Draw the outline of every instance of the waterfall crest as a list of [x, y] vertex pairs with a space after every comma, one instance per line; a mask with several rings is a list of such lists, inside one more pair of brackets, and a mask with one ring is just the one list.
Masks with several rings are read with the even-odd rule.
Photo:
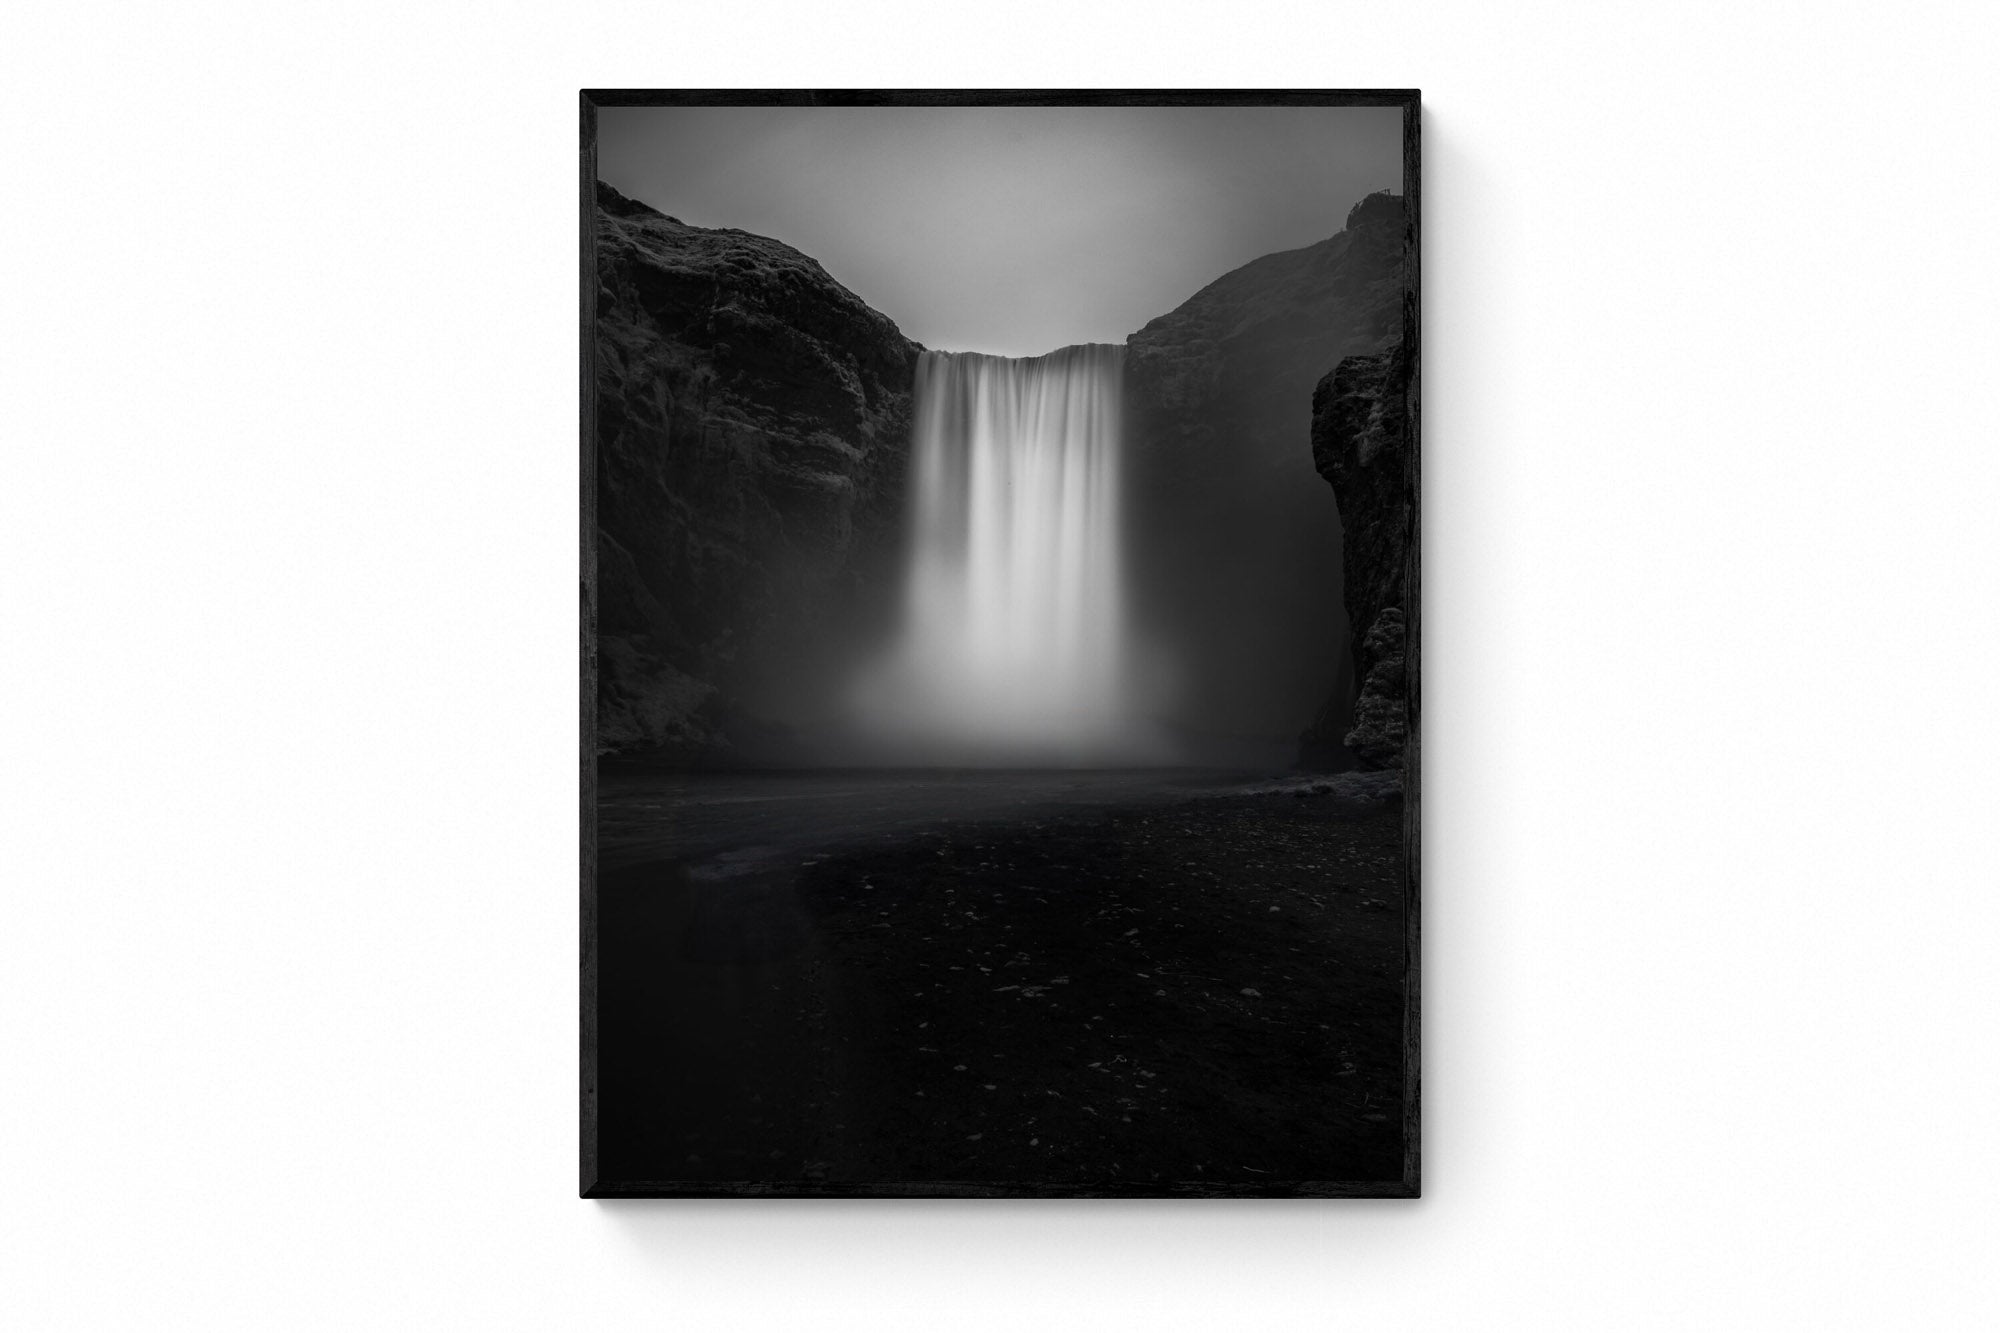
[[1072, 347], [1031, 359], [925, 351], [917, 367], [909, 521], [901, 629], [886, 667], [872, 679], [865, 710], [885, 738], [930, 747], [948, 762], [1083, 761], [1109, 759], [1131, 739], [1126, 594], [1121, 525], [1121, 421], [1123, 347], [1097, 344]]

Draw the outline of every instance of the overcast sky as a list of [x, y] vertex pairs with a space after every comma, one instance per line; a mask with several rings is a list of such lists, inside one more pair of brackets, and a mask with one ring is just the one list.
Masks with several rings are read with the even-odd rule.
[[1032, 356], [1080, 341], [1118, 342], [1220, 275], [1263, 254], [1310, 244], [1338, 231], [1350, 206], [1368, 192], [1401, 188], [1399, 108], [605, 108], [599, 114], [599, 176], [623, 192], [693, 225], [739, 228], [778, 239], [817, 259], [835, 278], [930, 348]]

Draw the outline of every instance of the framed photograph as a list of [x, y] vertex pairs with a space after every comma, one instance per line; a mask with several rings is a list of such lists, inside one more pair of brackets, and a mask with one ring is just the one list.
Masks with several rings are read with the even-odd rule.
[[1416, 1196], [1419, 1191], [1419, 98], [1417, 92], [618, 91], [581, 95], [581, 1189], [584, 1196]]

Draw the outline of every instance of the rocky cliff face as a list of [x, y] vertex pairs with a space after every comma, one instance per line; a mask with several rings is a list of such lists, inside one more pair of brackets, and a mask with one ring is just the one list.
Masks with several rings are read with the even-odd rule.
[[1232, 472], [1247, 460], [1268, 465], [1293, 458], [1306, 418], [1312, 386], [1345, 356], [1380, 350], [1400, 335], [1403, 315], [1403, 258], [1406, 231], [1402, 197], [1384, 192], [1369, 196], [1352, 207], [1341, 231], [1312, 246], [1262, 257], [1215, 280], [1171, 312], [1150, 322], [1128, 340], [1127, 377], [1134, 413], [1129, 426], [1139, 448], [1171, 457], [1183, 467]]
[[[804, 255], [776, 241], [739, 231], [690, 227], [598, 184], [596, 322], [599, 736], [604, 750], [672, 758], [715, 757], [742, 746], [759, 695], [809, 696], [828, 673], [828, 640], [862, 632], [884, 602], [908, 453], [911, 386], [920, 347]], [[819, 644], [809, 666], [798, 649], [807, 641]]]
[[1332, 697], [1302, 739], [1301, 761], [1325, 764], [1343, 747], [1367, 767], [1386, 768], [1399, 765], [1409, 729], [1405, 675], [1405, 613], [1409, 560], [1414, 541], [1413, 510], [1415, 483], [1411, 425], [1416, 389], [1412, 346], [1401, 338], [1392, 349], [1345, 359], [1317, 385], [1312, 398], [1312, 456], [1317, 469], [1333, 488], [1342, 518], [1345, 615], [1355, 634], [1353, 676], [1336, 684]]
[[1344, 358], [1381, 352], [1401, 337], [1407, 232], [1402, 197], [1380, 192], [1353, 206], [1340, 233], [1304, 249], [1266, 256], [1225, 275], [1130, 337], [1127, 356], [1127, 439], [1133, 486], [1135, 566], [1143, 571], [1141, 623], [1183, 671], [1181, 711], [1194, 727], [1289, 740], [1319, 704], [1348, 647], [1341, 602], [1342, 573], [1339, 516], [1332, 498], [1313, 476], [1303, 444], [1311, 429], [1314, 385]]

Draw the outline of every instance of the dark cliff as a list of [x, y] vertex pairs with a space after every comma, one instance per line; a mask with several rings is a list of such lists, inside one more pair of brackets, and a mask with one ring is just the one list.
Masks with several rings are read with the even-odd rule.
[[1411, 340], [1401, 338], [1391, 350], [1344, 359], [1314, 390], [1311, 440], [1314, 465], [1331, 486], [1341, 512], [1345, 612], [1355, 638], [1352, 675], [1336, 681], [1332, 697], [1302, 739], [1301, 760], [1308, 763], [1329, 763], [1343, 747], [1366, 767], [1387, 768], [1399, 764], [1409, 729], [1405, 673], [1405, 623], [1415, 495], [1412, 423], [1416, 385]]
[[776, 241], [739, 231], [686, 225], [598, 184], [596, 313], [599, 742], [604, 750], [681, 759], [724, 755], [741, 744], [761, 695], [797, 701], [832, 688], [842, 641], [864, 638], [871, 615], [881, 615], [900, 510], [917, 346], [808, 257]]
[[1351, 208], [1341, 231], [1311, 246], [1261, 257], [1215, 280], [1170, 312], [1151, 321], [1128, 340], [1127, 375], [1136, 414], [1130, 426], [1145, 448], [1175, 458], [1181, 466], [1232, 471], [1246, 461], [1268, 464], [1295, 458], [1313, 386], [1344, 356], [1379, 350], [1401, 334], [1405, 224], [1402, 197], [1384, 192], [1368, 196]]
[[1129, 339], [1126, 370], [1128, 455], [1133, 481], [1135, 567], [1142, 571], [1140, 618], [1146, 632], [1179, 665], [1182, 677], [1177, 723], [1190, 732], [1290, 739], [1320, 704], [1347, 651], [1348, 631], [1342, 611], [1341, 533], [1334, 499], [1314, 476], [1303, 444], [1311, 429], [1314, 386], [1343, 358], [1379, 352], [1398, 341], [1403, 327], [1407, 225], [1401, 196], [1378, 192], [1352, 207], [1340, 232], [1309, 247], [1262, 257], [1216, 280]]

